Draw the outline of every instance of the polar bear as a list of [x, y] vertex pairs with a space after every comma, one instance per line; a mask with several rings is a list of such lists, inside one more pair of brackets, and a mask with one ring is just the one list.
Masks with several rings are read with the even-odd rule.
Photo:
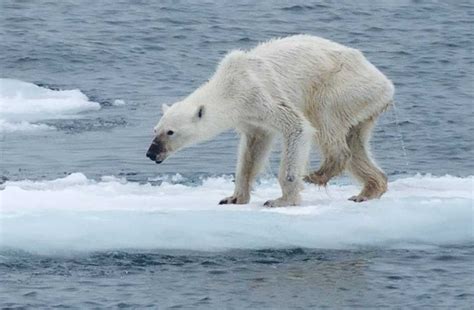
[[[268, 41], [248, 51], [235, 50], [229, 53], [220, 63], [212, 78], [183, 100], [170, 106], [163, 105], [163, 116], [154, 129], [155, 137], [145, 156], [159, 164], [171, 154], [189, 145], [209, 139], [229, 129], [236, 129], [241, 135], [238, 164], [235, 179], [235, 190], [232, 196], [222, 199], [219, 204], [245, 204], [249, 202], [252, 183], [264, 165], [275, 136], [279, 135], [284, 139], [278, 180], [282, 190], [282, 197], [265, 202], [265, 206], [274, 207], [296, 205], [300, 204], [300, 193], [304, 180], [324, 187], [331, 178], [341, 173], [346, 169], [363, 184], [362, 192], [348, 199], [358, 202], [380, 197], [387, 189], [387, 178], [371, 157], [369, 149], [369, 139], [377, 117], [393, 103], [394, 87], [391, 81], [364, 57], [360, 51], [319, 37], [304, 35], [297, 35]], [[324, 159], [319, 169], [305, 176], [311, 142], [318, 144]]]

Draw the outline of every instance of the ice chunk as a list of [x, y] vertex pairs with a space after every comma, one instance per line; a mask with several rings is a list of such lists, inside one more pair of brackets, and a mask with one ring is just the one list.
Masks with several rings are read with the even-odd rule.
[[473, 177], [462, 178], [450, 176], [437, 177], [420, 175], [395, 180], [389, 184], [389, 191], [381, 199], [357, 204], [346, 199], [358, 191], [356, 186], [332, 184], [325, 190], [309, 185], [303, 190], [303, 206], [271, 209], [262, 207], [263, 201], [281, 194], [276, 180], [267, 180], [256, 186], [251, 203], [247, 205], [218, 206], [218, 200], [232, 193], [234, 184], [229, 177], [207, 178], [200, 186], [190, 186], [165, 182], [158, 186], [136, 183], [113, 177], [104, 177], [99, 181], [91, 180], [79, 172], [63, 178], [49, 181], [7, 181], [0, 192], [0, 247], [11, 247], [40, 252], [76, 250], [80, 251], [133, 248], [138, 249], [183, 249], [208, 251], [240, 248], [244, 249], [301, 247], [338, 249], [364, 246], [379, 247], [420, 247], [473, 243]]
[[51, 119], [71, 118], [82, 112], [100, 109], [100, 104], [89, 100], [88, 97], [79, 90], [53, 90], [41, 87], [34, 84], [12, 79], [0, 79], [0, 131], [5, 132], [53, 129], [54, 127], [39, 123], [38, 122]]

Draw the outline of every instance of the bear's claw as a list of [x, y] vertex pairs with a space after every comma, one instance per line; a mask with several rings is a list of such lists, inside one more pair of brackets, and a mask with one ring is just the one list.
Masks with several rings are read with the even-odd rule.
[[269, 200], [265, 202], [264, 205], [266, 207], [274, 207], [272, 204], [272, 200]]
[[303, 180], [306, 182], [316, 184], [320, 186], [326, 186], [329, 180], [329, 179], [326, 175], [318, 173], [319, 172], [315, 172], [305, 176]]
[[278, 207], [283, 207], [299, 205], [297, 201], [289, 201], [285, 199], [279, 198], [274, 200], [269, 200], [264, 203], [264, 206], [267, 207], [271, 208]]
[[228, 204], [247, 204], [249, 201], [249, 199], [245, 199], [240, 197], [235, 196], [232, 196], [225, 198], [220, 201], [219, 204], [219, 205]]
[[360, 195], [355, 195], [351, 197], [348, 200], [356, 202], [361, 202], [368, 201], [368, 197]]

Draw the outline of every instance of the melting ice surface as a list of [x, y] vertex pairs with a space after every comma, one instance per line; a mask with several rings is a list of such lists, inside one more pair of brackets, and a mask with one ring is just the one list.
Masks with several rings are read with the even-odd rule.
[[89, 101], [88, 97], [79, 90], [53, 90], [41, 87], [31, 83], [12, 79], [0, 79], [0, 132], [6, 132], [54, 129], [54, 127], [41, 123], [41, 121], [53, 119], [70, 118], [81, 112], [100, 109], [100, 103]]
[[307, 185], [303, 193], [303, 206], [271, 209], [261, 207], [265, 200], [279, 196], [280, 190], [275, 180], [263, 180], [256, 186], [250, 205], [220, 206], [216, 203], [222, 198], [232, 193], [233, 183], [229, 177], [207, 178], [198, 186], [189, 186], [164, 182], [158, 186], [130, 182], [113, 177], [103, 177], [101, 181], [93, 181], [79, 172], [63, 178], [50, 181], [27, 181], [5, 182], [0, 193], [0, 248], [16, 248], [36, 252], [81, 251], [119, 249], [184, 249], [210, 251], [232, 249], [287, 248], [296, 247], [338, 249], [360, 247], [408, 248], [429, 247], [450, 244], [464, 244], [473, 242], [473, 177], [461, 178], [449, 176], [437, 177], [419, 175], [395, 180], [389, 184], [389, 190], [382, 199], [360, 204], [347, 201], [348, 197], [357, 192], [358, 188], [351, 185], [330, 185], [326, 190]]

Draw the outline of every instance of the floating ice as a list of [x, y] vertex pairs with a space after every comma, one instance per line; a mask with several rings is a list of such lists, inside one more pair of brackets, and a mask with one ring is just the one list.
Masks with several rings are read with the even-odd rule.
[[36, 252], [104, 250], [109, 249], [182, 249], [210, 251], [215, 250], [301, 247], [339, 249], [365, 246], [378, 247], [421, 247], [473, 243], [473, 177], [461, 178], [449, 176], [440, 177], [420, 176], [399, 179], [389, 183], [389, 190], [382, 199], [358, 204], [346, 200], [357, 191], [358, 187], [347, 185], [330, 185], [326, 190], [307, 185], [303, 193], [303, 206], [271, 209], [262, 207], [264, 200], [279, 196], [280, 190], [275, 180], [267, 180], [257, 185], [250, 205], [218, 206], [218, 200], [232, 193], [233, 183], [229, 177], [208, 178], [199, 186], [189, 186], [164, 182], [158, 186], [135, 183], [113, 177], [105, 177], [100, 181], [93, 181], [79, 172], [64, 178], [50, 181], [29, 181], [5, 182], [0, 193], [0, 247], [12, 247]]
[[126, 104], [124, 100], [120, 99], [116, 99], [115, 101], [114, 99], [113, 105], [116, 106], [122, 106]]
[[6, 133], [22, 131], [30, 131], [49, 130], [53, 130], [56, 128], [45, 124], [33, 124], [26, 121], [14, 122], [10, 122], [3, 120], [5, 119], [0, 119], [0, 132]]
[[90, 101], [85, 94], [78, 90], [53, 90], [37, 86], [37, 85], [13, 79], [0, 79], [0, 132], [26, 131], [54, 129], [54, 127], [35, 122], [51, 119], [57, 119], [74, 117], [81, 112], [100, 109], [100, 103]]

